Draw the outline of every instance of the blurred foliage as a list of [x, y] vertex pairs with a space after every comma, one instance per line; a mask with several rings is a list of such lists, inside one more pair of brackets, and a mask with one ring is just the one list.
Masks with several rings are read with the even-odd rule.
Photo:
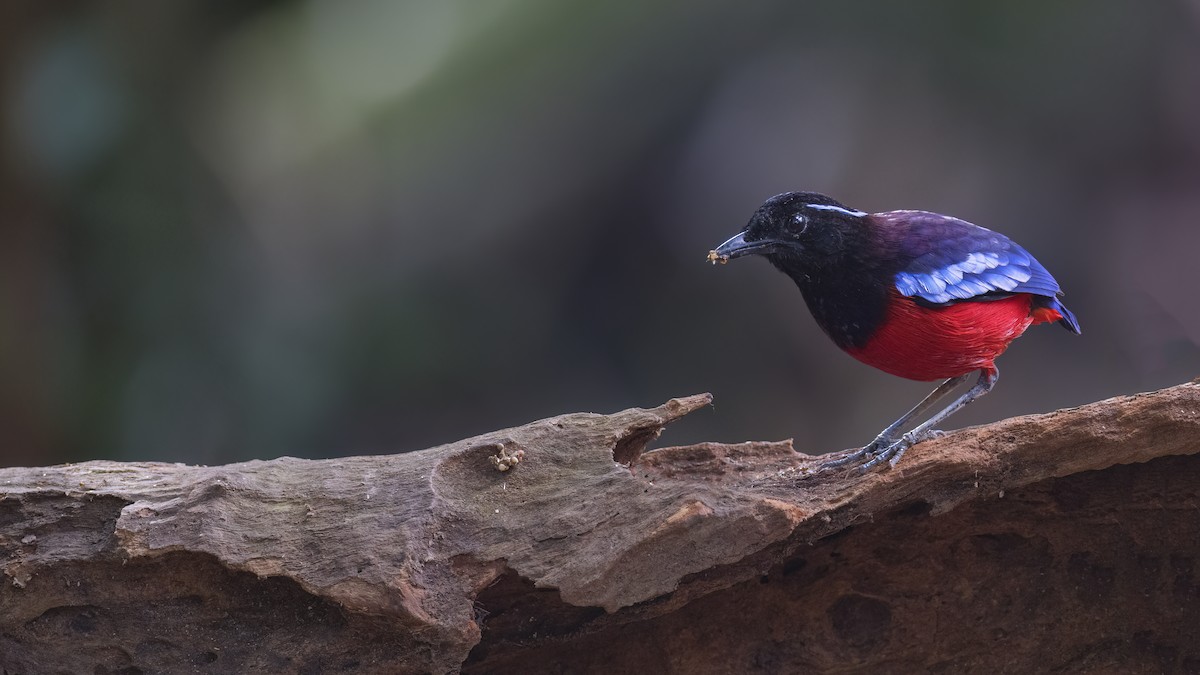
[[1189, 379], [1200, 370], [1200, 304], [1195, 297], [1194, 262], [1200, 235], [1200, 4], [1070, 0], [1063, 2], [646, 2], [568, 3], [545, 0], [7, 3], [0, 12], [0, 460], [9, 465], [105, 458], [213, 463], [284, 454], [314, 456], [410, 450], [562, 412], [657, 404], [671, 396], [712, 390], [717, 405], [670, 430], [664, 442], [797, 437], [797, 447], [819, 452], [861, 443], [930, 388], [881, 375], [838, 353], [809, 319], [796, 289], [760, 260], [713, 269], [703, 257], [772, 193], [816, 189], [864, 209], [922, 208], [949, 213], [1004, 231], [1034, 251], [1058, 277], [1085, 329], [1082, 339], [1045, 327], [1032, 331], [1000, 362], [1005, 381], [956, 425], [1039, 411]]

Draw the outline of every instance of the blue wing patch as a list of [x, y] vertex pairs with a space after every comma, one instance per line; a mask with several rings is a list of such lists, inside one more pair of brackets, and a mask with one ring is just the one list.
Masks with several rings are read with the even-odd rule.
[[924, 212], [893, 212], [880, 215], [894, 227], [904, 231], [898, 246], [903, 268], [894, 276], [896, 288], [905, 296], [919, 298], [936, 305], [975, 298], [990, 294], [1015, 293], [1029, 293], [1052, 299], [1061, 294], [1058, 284], [1044, 267], [1024, 249], [1001, 234], [950, 217]]

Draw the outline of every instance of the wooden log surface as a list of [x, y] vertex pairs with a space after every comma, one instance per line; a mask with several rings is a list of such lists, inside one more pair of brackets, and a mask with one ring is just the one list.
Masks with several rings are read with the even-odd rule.
[[277, 459], [211, 467], [175, 464], [94, 462], [52, 467], [0, 469], [0, 666], [10, 673], [339, 672], [793, 672], [805, 670], [1063, 672], [1196, 672], [1200, 667], [1200, 394], [1195, 383], [958, 431], [914, 447], [895, 470], [870, 473], [813, 471], [816, 458], [793, 451], [790, 442], [708, 443], [646, 451], [666, 425], [711, 402], [707, 394], [612, 414], [569, 414], [418, 452], [325, 460]]

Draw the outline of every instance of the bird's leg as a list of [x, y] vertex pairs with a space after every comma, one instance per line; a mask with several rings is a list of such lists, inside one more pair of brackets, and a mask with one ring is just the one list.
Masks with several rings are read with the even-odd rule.
[[994, 367], [982, 370], [978, 382], [960, 397], [926, 421], [905, 434], [897, 441], [859, 467], [861, 471], [865, 472], [886, 461], [893, 468], [908, 448], [937, 434], [936, 427], [956, 412], [989, 392], [998, 380], [998, 370]]
[[953, 390], [969, 378], [970, 373], [947, 379], [912, 409], [882, 431], [878, 435], [867, 447], [872, 453], [880, 449], [890, 446], [896, 439], [897, 432], [913, 420], [926, 412]]
[[954, 389], [969, 378], [969, 373], [948, 379], [941, 384], [913, 408], [880, 432], [874, 440], [866, 446], [838, 459], [827, 462], [821, 466], [834, 468], [853, 463], [863, 458], [874, 454], [885, 448], [889, 447], [895, 443], [897, 432], [913, 420], [927, 411]]

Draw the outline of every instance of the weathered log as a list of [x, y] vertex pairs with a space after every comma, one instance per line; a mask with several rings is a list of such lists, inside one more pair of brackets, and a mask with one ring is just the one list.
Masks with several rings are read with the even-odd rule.
[[1192, 384], [959, 431], [913, 448], [895, 470], [867, 474], [814, 472], [815, 458], [794, 452], [789, 442], [697, 445], [645, 451], [665, 425], [710, 402], [706, 394], [609, 415], [570, 414], [409, 454], [310, 461], [287, 458], [214, 467], [108, 462], [0, 470], [0, 559], [7, 582], [0, 591], [0, 665], [9, 672], [541, 672], [790, 672], [810, 670], [925, 671], [1198, 671], [1200, 663], [1200, 385]]

